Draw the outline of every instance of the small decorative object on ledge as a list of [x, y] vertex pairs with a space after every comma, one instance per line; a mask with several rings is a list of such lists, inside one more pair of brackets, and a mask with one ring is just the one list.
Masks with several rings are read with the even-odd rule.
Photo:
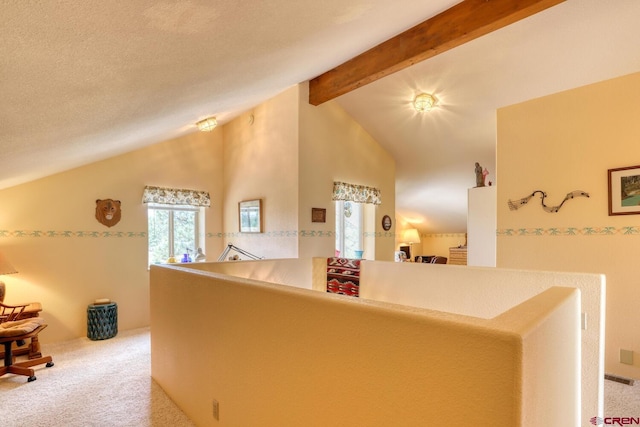
[[312, 222], [326, 223], [326, 209], [320, 208], [312, 208]]
[[206, 261], [206, 256], [203, 251], [202, 248], [197, 248], [197, 252], [195, 257], [195, 261], [198, 262], [202, 262]]
[[477, 162], [476, 161], [475, 165], [476, 187], [484, 187], [485, 185], [484, 180], [485, 182], [485, 178], [488, 174], [488, 171], [485, 169], [483, 170], [482, 166]]
[[531, 198], [537, 193], [540, 193], [541, 197], [541, 203], [543, 208], [546, 212], [553, 213], [558, 212], [565, 202], [576, 197], [590, 197], [588, 193], [580, 190], [575, 190], [567, 194], [564, 199], [559, 205], [555, 206], [549, 206], [545, 205], [544, 201], [548, 194], [540, 190], [536, 190], [528, 196], [518, 200], [514, 201], [508, 199], [508, 205], [510, 210], [516, 210], [528, 203]]
[[[251, 259], [256, 260], [264, 259], [264, 257], [260, 257], [244, 250], [231, 244], [228, 244], [226, 249], [222, 252], [217, 261], [225, 261], [226, 257], [232, 249], [239, 253], [246, 256]], [[241, 260], [237, 254], [229, 258], [229, 260]]]

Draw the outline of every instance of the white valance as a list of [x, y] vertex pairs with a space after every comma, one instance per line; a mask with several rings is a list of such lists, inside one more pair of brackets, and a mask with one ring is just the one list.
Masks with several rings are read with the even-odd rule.
[[350, 201], [360, 203], [368, 203], [377, 205], [381, 204], [381, 193], [379, 189], [371, 187], [340, 182], [334, 182], [332, 200], [337, 200]]
[[209, 207], [211, 205], [209, 192], [185, 189], [176, 189], [150, 186], [146, 186], [143, 195], [142, 203], [154, 203], [174, 205], [183, 205]]

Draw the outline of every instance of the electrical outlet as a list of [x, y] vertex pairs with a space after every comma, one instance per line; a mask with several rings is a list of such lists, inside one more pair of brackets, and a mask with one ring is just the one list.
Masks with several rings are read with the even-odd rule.
[[219, 403], [218, 401], [214, 399], [213, 402], [213, 416], [215, 420], [219, 420]]
[[620, 363], [626, 364], [633, 365], [633, 351], [629, 350], [620, 349]]

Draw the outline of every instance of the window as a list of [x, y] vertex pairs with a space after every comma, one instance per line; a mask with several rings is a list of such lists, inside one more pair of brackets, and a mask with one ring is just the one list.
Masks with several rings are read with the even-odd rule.
[[375, 236], [375, 214], [374, 207], [381, 204], [381, 191], [377, 188], [334, 181], [332, 200], [336, 201], [336, 256], [351, 258], [361, 258], [366, 250], [369, 255], [369, 259], [375, 259], [375, 239], [368, 239], [364, 241], [365, 234], [369, 236]]
[[204, 240], [200, 231], [205, 231], [202, 223], [204, 216], [201, 207], [167, 205], [148, 203], [148, 238], [149, 264], [165, 263], [172, 257], [179, 262], [186, 253], [193, 259], [198, 248], [204, 249]]
[[363, 205], [359, 203], [341, 200], [336, 202], [336, 255], [341, 257], [350, 258], [359, 258], [355, 251], [363, 251]]

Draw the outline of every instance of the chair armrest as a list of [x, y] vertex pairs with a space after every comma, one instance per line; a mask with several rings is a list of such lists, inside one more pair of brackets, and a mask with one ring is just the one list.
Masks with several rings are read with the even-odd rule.
[[19, 320], [23, 313], [25, 309], [30, 304], [12, 305], [8, 305], [0, 302], [0, 324], [8, 321], [12, 321]]

